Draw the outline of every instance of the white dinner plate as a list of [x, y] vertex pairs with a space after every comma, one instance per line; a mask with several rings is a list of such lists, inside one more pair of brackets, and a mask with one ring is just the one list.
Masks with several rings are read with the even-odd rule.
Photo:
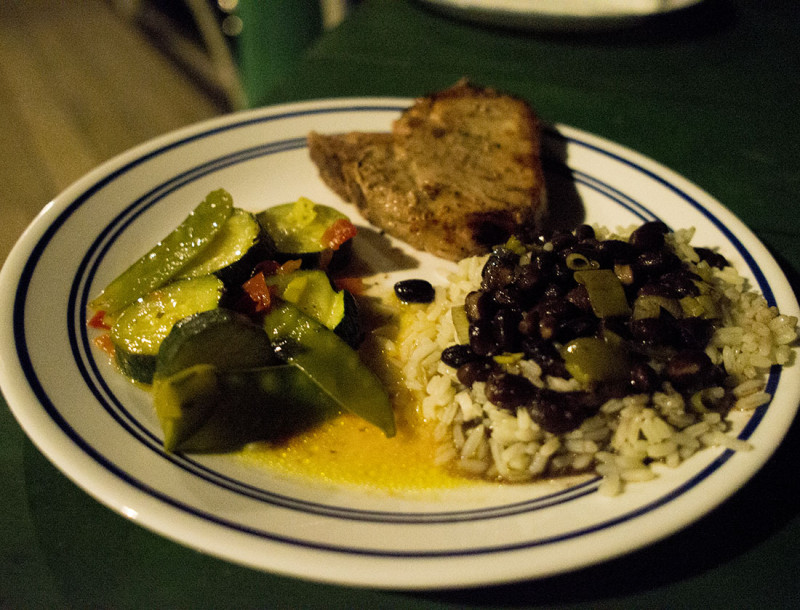
[[[11, 409], [30, 438], [57, 467], [95, 498], [136, 523], [187, 546], [238, 563], [278, 573], [340, 584], [397, 588], [441, 588], [507, 582], [560, 573], [626, 553], [674, 533], [708, 512], [742, 486], [769, 458], [786, 433], [800, 401], [800, 380], [796, 367], [772, 372], [768, 381], [775, 398], [735, 431], [753, 444], [753, 451], [706, 450], [648, 483], [630, 485], [623, 495], [610, 498], [597, 493], [598, 480], [501, 486], [487, 483], [447, 490], [391, 493], [350, 485], [312, 481], [246, 465], [230, 457], [168, 455], [162, 450], [160, 429], [148, 393], [123, 379], [92, 344], [85, 313], [87, 301], [124, 268], [174, 227], [213, 189], [227, 188], [238, 206], [255, 211], [304, 196], [345, 211], [367, 235], [371, 229], [352, 206], [344, 203], [322, 184], [308, 155], [304, 136], [310, 131], [385, 130], [411, 100], [378, 98], [327, 100], [272, 107], [226, 116], [161, 137], [114, 159], [84, 177], [49, 204], [27, 230], [9, 256], [0, 276], [0, 383]], [[674, 227], [697, 226], [696, 245], [716, 246], [783, 313], [798, 315], [798, 303], [777, 264], [753, 234], [722, 205], [675, 173], [628, 149], [564, 125], [545, 129], [544, 158], [552, 196], [560, 198], [572, 191], [588, 221], [617, 226], [658, 218]], [[405, 257], [386, 256], [368, 241], [356, 242], [355, 255], [370, 262], [388, 285], [405, 276], [424, 277], [439, 285], [450, 265], [391, 240]]]
[[703, 0], [418, 0], [430, 7], [448, 15], [480, 23], [532, 30], [594, 30], [623, 27], [637, 24], [646, 19], [680, 10], [698, 4]]

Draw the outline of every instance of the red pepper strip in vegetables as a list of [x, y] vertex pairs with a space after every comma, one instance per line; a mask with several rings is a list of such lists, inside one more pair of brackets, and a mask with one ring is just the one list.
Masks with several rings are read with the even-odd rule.
[[104, 310], [100, 310], [95, 313], [89, 321], [88, 319], [87, 326], [95, 329], [109, 330], [111, 328], [109, 324], [107, 324], [105, 320], [105, 316], [106, 312]]
[[269, 310], [273, 300], [273, 294], [274, 290], [266, 282], [265, 276], [280, 275], [287, 275], [299, 269], [302, 261], [293, 259], [285, 262], [281, 265], [274, 261], [264, 261], [256, 266], [256, 273], [246, 282], [242, 286], [245, 293], [250, 300], [254, 305], [254, 313], [262, 313]]
[[353, 413], [380, 428], [388, 438], [397, 433], [390, 399], [377, 376], [363, 364], [356, 352], [334, 333], [290, 303], [278, 301], [265, 316], [263, 325], [273, 344], [279, 357], [303, 370], [316, 385], [340, 407]]
[[302, 259], [292, 259], [283, 263], [280, 267], [277, 273], [282, 275], [291, 273], [300, 269], [302, 265]]
[[326, 229], [321, 238], [321, 243], [325, 248], [329, 248], [333, 250], [338, 250], [340, 246], [357, 234], [357, 229], [349, 219], [341, 218], [335, 221]]
[[242, 286], [245, 292], [255, 306], [254, 310], [257, 313], [268, 311], [272, 302], [272, 297], [269, 286], [266, 284], [265, 277], [263, 272], [257, 273], [246, 282]]
[[287, 261], [282, 264], [274, 260], [265, 260], [258, 263], [255, 267], [253, 275], [261, 273], [265, 276], [280, 275], [284, 275], [297, 270], [301, 267], [302, 263], [301, 259], [293, 259]]
[[363, 279], [359, 277], [341, 277], [339, 278], [334, 278], [333, 282], [337, 290], [345, 290], [354, 295], [360, 295], [364, 293], [365, 288]]
[[109, 334], [105, 333], [95, 338], [93, 342], [96, 347], [107, 354], [112, 357], [115, 355], [115, 349], [113, 343]]
[[274, 275], [278, 273], [281, 267], [280, 263], [276, 261], [272, 260], [265, 260], [258, 263], [255, 267], [253, 273], [253, 277], [259, 273], [263, 273], [263, 275], [268, 276]]

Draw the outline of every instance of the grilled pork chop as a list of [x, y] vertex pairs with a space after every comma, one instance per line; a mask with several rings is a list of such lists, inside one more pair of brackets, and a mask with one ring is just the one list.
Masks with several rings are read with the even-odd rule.
[[537, 118], [526, 102], [511, 96], [460, 81], [452, 87], [417, 101], [396, 120], [391, 133], [354, 132], [343, 134], [323, 135], [312, 132], [308, 137], [310, 154], [324, 182], [345, 200], [355, 204], [370, 222], [415, 247], [452, 260], [487, 252], [491, 246], [504, 241], [512, 234], [539, 221], [545, 210], [545, 189], [539, 154], [539, 127]]

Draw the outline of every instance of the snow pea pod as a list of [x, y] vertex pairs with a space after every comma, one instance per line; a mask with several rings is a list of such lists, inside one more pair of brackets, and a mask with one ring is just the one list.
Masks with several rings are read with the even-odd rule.
[[146, 294], [166, 284], [190, 261], [205, 249], [233, 212], [233, 200], [229, 193], [222, 188], [211, 192], [189, 215], [184, 221], [160, 242], [118, 276], [96, 297], [89, 304], [90, 308], [113, 315]]
[[279, 357], [303, 370], [318, 387], [343, 409], [351, 412], [380, 428], [388, 438], [396, 433], [394, 415], [388, 394], [377, 377], [363, 363], [356, 352], [332, 331], [288, 302], [280, 302], [265, 315], [263, 324]]

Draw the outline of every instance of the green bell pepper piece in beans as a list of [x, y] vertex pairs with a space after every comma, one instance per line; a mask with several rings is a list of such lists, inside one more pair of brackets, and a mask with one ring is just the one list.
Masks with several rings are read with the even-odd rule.
[[196, 364], [168, 377], [156, 377], [153, 384], [154, 405], [164, 434], [164, 448], [168, 451], [201, 452], [221, 452], [237, 450], [251, 441], [281, 441], [338, 414], [338, 405], [299, 368], [291, 364], [283, 364], [236, 371], [224, 371], [211, 364]]
[[229, 193], [222, 188], [210, 193], [183, 222], [160, 242], [117, 277], [89, 304], [91, 308], [112, 315], [118, 312], [144, 295], [166, 284], [190, 261], [205, 249], [233, 212], [233, 201]]
[[356, 352], [333, 332], [289, 303], [281, 301], [265, 315], [263, 324], [279, 357], [303, 370], [314, 383], [341, 408], [351, 412], [380, 428], [388, 438], [396, 434], [394, 415], [388, 394], [377, 377], [363, 363]]
[[586, 383], [627, 379], [630, 373], [630, 361], [628, 352], [622, 344], [615, 341], [609, 341], [594, 337], [579, 337], [562, 346], [559, 351], [564, 360], [567, 371], [580, 383]]
[[623, 286], [612, 270], [608, 269], [587, 269], [574, 272], [574, 279], [586, 288], [593, 311], [598, 318], [604, 318], [630, 314], [630, 307]]

